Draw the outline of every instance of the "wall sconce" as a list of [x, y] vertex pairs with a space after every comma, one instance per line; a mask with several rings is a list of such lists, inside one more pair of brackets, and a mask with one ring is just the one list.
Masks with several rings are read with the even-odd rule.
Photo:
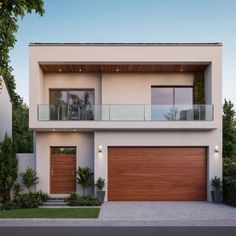
[[102, 147], [103, 149], [102, 145], [99, 145], [98, 148], [98, 158], [101, 159], [103, 158]]
[[219, 147], [220, 146], [216, 145], [214, 151], [215, 149], [215, 153], [218, 153], [219, 151]]
[[99, 145], [98, 148], [99, 152], [102, 153], [102, 145]]

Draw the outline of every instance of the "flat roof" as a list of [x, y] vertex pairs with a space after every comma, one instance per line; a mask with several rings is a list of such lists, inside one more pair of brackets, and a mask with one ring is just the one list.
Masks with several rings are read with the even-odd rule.
[[31, 46], [222, 46], [222, 43], [220, 42], [206, 43], [42, 43], [32, 42], [28, 45]]

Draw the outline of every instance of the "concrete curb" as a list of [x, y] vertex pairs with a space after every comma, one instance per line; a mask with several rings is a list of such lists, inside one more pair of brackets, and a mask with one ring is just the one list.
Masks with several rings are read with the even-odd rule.
[[0, 227], [51, 227], [55, 226], [60, 227], [82, 227], [91, 226], [89, 227], [98, 226], [104, 226], [108, 227], [117, 226], [147, 226], [145, 227], [154, 226], [211, 226], [236, 226], [236, 220], [215, 219], [207, 220], [190, 220], [186, 221], [180, 220], [167, 220], [169, 219], [161, 220], [124, 220], [120, 219], [112, 220], [88, 219], [42, 219], [35, 218], [31, 219], [0, 219]]

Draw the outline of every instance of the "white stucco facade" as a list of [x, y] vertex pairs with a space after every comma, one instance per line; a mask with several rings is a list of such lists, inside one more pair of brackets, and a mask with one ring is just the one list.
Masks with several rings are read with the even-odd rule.
[[5, 82], [1, 76], [0, 77], [2, 89], [0, 89], [0, 142], [2, 142], [4, 138], [5, 134], [6, 134], [10, 137], [12, 137], [12, 104], [10, 96], [6, 85]]
[[[40, 180], [37, 189], [50, 193], [50, 146], [76, 146], [76, 166], [89, 166], [94, 172], [94, 180], [103, 177], [108, 184], [108, 157], [107, 150], [109, 146], [123, 146], [188, 147], [207, 147], [207, 200], [211, 201], [210, 194], [211, 189], [210, 180], [215, 176], [222, 177], [222, 90], [221, 45], [217, 44], [194, 45], [190, 44], [182, 45], [173, 44], [167, 45], [128, 45], [79, 45], [51, 45], [31, 44], [30, 49], [30, 117], [29, 122], [30, 128], [36, 131], [36, 169]], [[207, 65], [204, 71], [205, 104], [213, 107], [213, 118], [208, 120], [180, 121], [152, 121], [148, 115], [149, 110], [145, 106], [151, 106], [151, 86], [193, 86], [194, 80], [193, 72], [183, 73], [176, 72], [168, 73], [106, 73], [102, 72], [98, 73], [56, 72], [51, 73], [43, 71], [40, 65], [45, 64], [66, 65], [79, 64], [138, 64], [195, 64], [203, 63]], [[101, 120], [50, 120], [49, 113], [40, 120], [40, 104], [49, 105], [49, 89], [94, 89], [95, 95], [94, 105], [106, 107], [108, 105], [143, 105], [145, 109], [143, 114], [145, 118], [138, 120], [108, 120], [104, 110]], [[98, 151], [98, 146], [102, 146], [102, 155]], [[220, 151], [215, 152], [216, 145]], [[94, 189], [90, 189], [91, 194]]]

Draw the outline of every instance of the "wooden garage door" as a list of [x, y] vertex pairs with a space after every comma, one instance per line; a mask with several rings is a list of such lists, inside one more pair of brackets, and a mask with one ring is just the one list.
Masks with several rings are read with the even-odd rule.
[[134, 201], [139, 200], [148, 201], [152, 200], [177, 201], [197, 201], [206, 200], [206, 175], [207, 171], [206, 148], [204, 147], [121, 147], [109, 147], [108, 152], [108, 200], [113, 201]]
[[50, 186], [50, 193], [53, 194], [65, 194], [76, 191], [76, 177], [75, 173], [76, 169], [76, 157], [75, 148], [68, 147], [64, 147], [56, 148], [58, 147], [54, 147], [52, 148], [51, 149], [51, 155]]

